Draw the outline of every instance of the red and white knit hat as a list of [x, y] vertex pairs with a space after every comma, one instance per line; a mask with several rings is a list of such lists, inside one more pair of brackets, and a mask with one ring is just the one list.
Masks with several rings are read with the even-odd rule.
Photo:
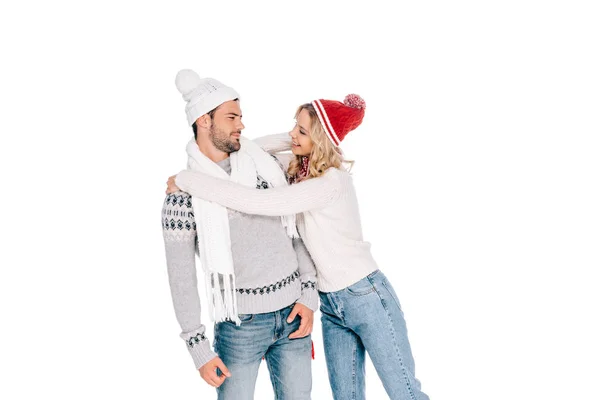
[[349, 132], [357, 128], [361, 123], [363, 119], [366, 105], [364, 100], [359, 96], [355, 94], [348, 94], [345, 98], [343, 103], [338, 101], [319, 99], [312, 102], [321, 123], [327, 135], [333, 144], [337, 147]]

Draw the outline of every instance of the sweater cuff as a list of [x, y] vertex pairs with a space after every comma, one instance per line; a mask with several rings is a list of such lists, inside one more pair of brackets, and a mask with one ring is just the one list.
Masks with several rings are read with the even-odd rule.
[[318, 308], [318, 304], [319, 300], [318, 292], [316, 288], [316, 283], [308, 281], [301, 283], [302, 287], [301, 295], [297, 302], [302, 304], [306, 306], [315, 312]]
[[181, 191], [188, 192], [189, 187], [185, 184], [189, 183], [189, 181], [190, 177], [186, 175], [188, 175], [188, 171], [186, 170], [182, 170], [177, 174], [175, 179], [175, 183], [177, 186]]
[[217, 356], [217, 354], [211, 350], [210, 341], [202, 335], [197, 335], [196, 337], [192, 337], [186, 341], [186, 346], [189, 352], [192, 357], [196, 369], [198, 369], [211, 360]]

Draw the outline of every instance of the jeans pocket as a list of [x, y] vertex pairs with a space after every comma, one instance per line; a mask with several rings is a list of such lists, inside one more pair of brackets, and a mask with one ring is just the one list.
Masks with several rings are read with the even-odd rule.
[[383, 286], [387, 289], [386, 290], [389, 294], [394, 300], [397, 306], [401, 309], [400, 303], [398, 298], [393, 288], [387, 278], [384, 278], [382, 281]]
[[238, 314], [238, 318], [239, 318], [242, 324], [251, 322], [254, 318], [255, 314]]
[[374, 292], [375, 288], [371, 282], [368, 278], [364, 278], [359, 281], [347, 287], [345, 290], [348, 294], [355, 296], [361, 296], [369, 294]]
[[[255, 315], [256, 314], [238, 314], [238, 317], [241, 323], [241, 324], [245, 324], [249, 323], [254, 319]], [[221, 323], [233, 325], [236, 325], [236, 323], [230, 319], [226, 319], [225, 321], [218, 323], [215, 326], [215, 330], [218, 324], [219, 326]]]

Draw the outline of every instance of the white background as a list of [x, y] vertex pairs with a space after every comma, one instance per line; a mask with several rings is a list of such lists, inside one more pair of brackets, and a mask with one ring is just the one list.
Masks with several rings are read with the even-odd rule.
[[[0, 8], [1, 73], [0, 78], [2, 206], [0, 390], [1, 399], [158, 399], [215, 398], [214, 391], [200, 379], [180, 338], [168, 288], [160, 217], [166, 178], [185, 166], [185, 145], [191, 134], [174, 81], [178, 69], [189, 68], [235, 87], [241, 94], [247, 137], [290, 130], [296, 105], [317, 98], [342, 99], [348, 93], [358, 93], [367, 101], [367, 114], [361, 127], [349, 135], [342, 148], [356, 163], [354, 171], [365, 235], [379, 264], [395, 286], [405, 312], [419, 379], [432, 399], [600, 399], [599, 366], [598, 280], [593, 274], [600, 264], [599, 116], [600, 96], [600, 15], [593, 1], [427, 1], [398, 3], [374, 1], [214, 2], [42, 1], [3, 2]], [[320, 326], [316, 324], [313, 399], [331, 399], [325, 368]], [[366, 388], [370, 399], [386, 398], [375, 371], [369, 365]], [[256, 399], [273, 398], [264, 364], [257, 384]]]

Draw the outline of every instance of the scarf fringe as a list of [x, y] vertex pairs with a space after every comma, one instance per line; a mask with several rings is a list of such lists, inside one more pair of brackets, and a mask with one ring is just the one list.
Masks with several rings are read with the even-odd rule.
[[296, 216], [294, 215], [289, 215], [287, 216], [282, 216], [282, 221], [286, 229], [286, 232], [289, 237], [293, 239], [298, 238], [300, 237], [297, 229], [296, 220]]
[[[215, 322], [231, 321], [240, 326], [241, 322], [237, 314], [237, 301], [235, 291], [235, 280], [233, 274], [223, 274], [215, 272], [207, 272], [206, 277], [207, 292], [209, 299], [209, 312]], [[221, 279], [223, 283], [223, 288], [221, 288]]]
[[[192, 203], [198, 234], [198, 256], [205, 274], [206, 294], [208, 298], [208, 314], [215, 323], [229, 320], [240, 326], [241, 322], [237, 314], [237, 303], [235, 277], [231, 249], [228, 214], [225, 208], [216, 204], [204, 201], [194, 197]], [[224, 170], [201, 153], [195, 141], [191, 139], [186, 148], [188, 155], [188, 169], [198, 171], [224, 179], [228, 179], [251, 187], [256, 184], [256, 174], [259, 173], [270, 185], [275, 187], [288, 184], [285, 177], [276, 161], [253, 142], [242, 137], [243, 147], [237, 152], [231, 154], [231, 163], [232, 171], [229, 177]], [[299, 238], [295, 215], [281, 216], [281, 221], [289, 238]]]

